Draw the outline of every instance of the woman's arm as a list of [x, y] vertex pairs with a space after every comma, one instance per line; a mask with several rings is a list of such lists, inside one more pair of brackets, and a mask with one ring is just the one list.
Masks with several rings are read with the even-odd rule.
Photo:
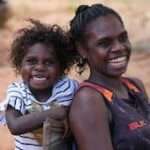
[[103, 97], [96, 91], [87, 87], [79, 90], [77, 94], [76, 94], [72, 104], [69, 116], [70, 123], [71, 129], [75, 137], [79, 150], [101, 150], [99, 149], [106, 150], [113, 150], [112, 146], [110, 133], [109, 128], [108, 111], [105, 105], [105, 103]]

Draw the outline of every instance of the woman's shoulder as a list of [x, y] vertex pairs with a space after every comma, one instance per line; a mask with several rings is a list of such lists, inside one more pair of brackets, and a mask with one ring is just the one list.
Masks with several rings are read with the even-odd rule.
[[79, 84], [79, 88], [77, 93], [80, 95], [82, 95], [86, 96], [86, 95], [91, 97], [92, 96], [100, 95], [98, 96], [102, 95], [96, 90], [97, 89], [93, 87], [86, 84], [83, 83], [85, 82]]
[[[80, 88], [79, 88], [74, 97], [74, 99], [71, 106], [70, 112], [70, 116], [71, 120], [74, 118], [78, 120], [78, 116], [79, 117], [84, 114], [86, 121], [86, 117], [88, 114], [88, 118], [92, 119], [96, 114], [99, 114], [100, 118], [109, 118], [108, 109], [106, 105], [104, 97], [98, 91], [93, 88], [92, 88], [85, 86]], [[83, 119], [84, 121], [84, 118]]]
[[96, 90], [97, 89], [92, 88], [89, 86], [80, 86], [75, 95], [74, 99], [73, 104], [75, 100], [76, 102], [77, 100], [77, 103], [84, 105], [84, 104], [88, 105], [89, 104], [90, 106], [94, 104], [97, 104], [101, 107], [105, 107], [105, 103], [104, 100], [105, 102], [104, 98], [101, 93]]

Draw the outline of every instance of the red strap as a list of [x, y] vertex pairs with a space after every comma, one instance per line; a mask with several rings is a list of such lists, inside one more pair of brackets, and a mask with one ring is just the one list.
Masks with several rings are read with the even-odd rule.
[[95, 89], [102, 94], [103, 94], [103, 95], [110, 103], [112, 100], [113, 93], [105, 88], [99, 85], [97, 85], [93, 83], [88, 82], [84, 82], [80, 84], [80, 87], [84, 87], [85, 86], [90, 87]]
[[[113, 92], [105, 88], [100, 85], [95, 84], [90, 82], [84, 82], [80, 84], [80, 87], [84, 87], [85, 86], [90, 87], [97, 90], [99, 92], [110, 102], [112, 102]], [[135, 91], [136, 92], [140, 92], [140, 90], [132, 83], [126, 78], [122, 78], [122, 82], [131, 90]]]
[[126, 78], [122, 78], [122, 81], [129, 89], [134, 91], [135, 92], [140, 92], [140, 91], [134, 84], [129, 81], [130, 80]]

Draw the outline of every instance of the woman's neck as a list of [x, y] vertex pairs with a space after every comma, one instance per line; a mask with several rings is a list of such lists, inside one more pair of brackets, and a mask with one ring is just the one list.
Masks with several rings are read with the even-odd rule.
[[108, 76], [98, 73], [93, 73], [95, 74], [91, 74], [89, 78], [89, 82], [90, 81], [97, 84], [101, 85], [112, 91], [115, 96], [119, 98], [129, 99], [128, 98], [128, 91], [126, 87], [124, 85], [121, 80], [121, 77], [112, 77]]
[[92, 73], [89, 78], [89, 81], [99, 84], [110, 89], [117, 89], [121, 87], [122, 86], [121, 77], [115, 77], [107, 76], [103, 74], [99, 73]]

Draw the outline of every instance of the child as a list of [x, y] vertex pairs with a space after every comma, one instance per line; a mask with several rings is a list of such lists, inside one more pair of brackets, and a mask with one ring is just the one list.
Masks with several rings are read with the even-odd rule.
[[[76, 90], [78, 85], [76, 81], [72, 80], [65, 76], [68, 72], [74, 60], [71, 51], [69, 51], [68, 41], [62, 29], [58, 25], [48, 26], [41, 24], [39, 21], [31, 20], [30, 21], [34, 25], [23, 29], [18, 32], [17, 38], [13, 41], [11, 49], [11, 60], [13, 65], [16, 70], [21, 76], [23, 80], [16, 82], [14, 82], [8, 87], [6, 101], [8, 101], [6, 112], [6, 119], [8, 127], [13, 135], [15, 135], [15, 139], [16, 149], [27, 150], [43, 150], [42, 145], [42, 138], [41, 134], [43, 131], [42, 126], [44, 121], [48, 118], [57, 122], [59, 121], [61, 122], [65, 120], [67, 111], [65, 107], [69, 106]], [[57, 129], [56, 125], [52, 123], [53, 127]], [[60, 134], [62, 140], [64, 135]], [[62, 146], [61, 149], [65, 149]]]
[[90, 70], [90, 74], [88, 79], [84, 82], [83, 82], [75, 95], [70, 111], [69, 120], [70, 118], [70, 126], [75, 137], [77, 145], [80, 150], [150, 150], [150, 109], [148, 103], [148, 98], [143, 85], [139, 79], [131, 78], [123, 76], [126, 71], [131, 53], [131, 45], [122, 19], [116, 11], [108, 7], [101, 4], [94, 4], [90, 6], [86, 5], [82, 5], [77, 8], [76, 13], [70, 23], [70, 32], [71, 38], [78, 51], [78, 65], [82, 70], [88, 63]]

